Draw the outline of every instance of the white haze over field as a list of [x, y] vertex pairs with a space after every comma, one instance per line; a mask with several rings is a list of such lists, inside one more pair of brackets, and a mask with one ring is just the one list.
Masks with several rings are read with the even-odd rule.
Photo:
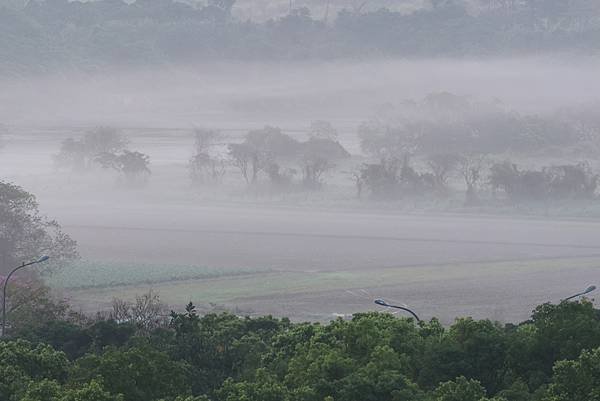
[[385, 104], [397, 105], [408, 99], [420, 99], [429, 93], [445, 91], [482, 100], [499, 99], [509, 108], [522, 112], [546, 112], [558, 108], [597, 101], [600, 96], [600, 81], [597, 77], [600, 62], [597, 58], [579, 59], [540, 57], [502, 60], [450, 60], [333, 62], [327, 63], [231, 63], [100, 72], [87, 74], [66, 73], [43, 77], [7, 78], [0, 80], [0, 121], [9, 126], [78, 126], [111, 125], [156, 128], [188, 128], [195, 126], [245, 129], [269, 124], [289, 128], [305, 127], [313, 120], [328, 120], [345, 130], [357, 128], [358, 123], [371, 117]]
[[[327, 320], [334, 315], [376, 309], [369, 300], [355, 300], [343, 287], [362, 287], [359, 273], [376, 271], [365, 286], [373, 294], [393, 297], [414, 306], [424, 317], [439, 316], [447, 323], [459, 314], [513, 320], [526, 318], [534, 304], [558, 300], [599, 281], [593, 259], [600, 258], [600, 223], [594, 220], [531, 219], [472, 216], [405, 214], [397, 210], [356, 210], [342, 201], [353, 196], [352, 184], [346, 177], [332, 179], [324, 194], [299, 195], [276, 200], [253, 197], [238, 186], [229, 192], [209, 188], [190, 190], [187, 165], [193, 150], [192, 128], [200, 126], [224, 130], [238, 139], [247, 131], [267, 125], [278, 126], [288, 133], [304, 136], [312, 120], [328, 120], [338, 129], [340, 141], [355, 157], [359, 152], [357, 126], [389, 107], [436, 92], [447, 92], [487, 102], [496, 101], [517, 112], [546, 114], [565, 107], [594, 104], [600, 100], [599, 58], [539, 57], [506, 59], [463, 59], [348, 61], [309, 63], [229, 63], [99, 71], [94, 73], [68, 72], [46, 76], [0, 78], [0, 123], [7, 127], [6, 146], [0, 149], [0, 175], [37, 195], [44, 212], [57, 219], [78, 242], [84, 259], [124, 263], [197, 265], [221, 269], [263, 269], [283, 275], [298, 274], [332, 286], [331, 293], [294, 277], [288, 287], [279, 288], [270, 275], [257, 285], [269, 292], [262, 298], [246, 284], [232, 296], [215, 299], [229, 308], [245, 306], [255, 314], [270, 313], [301, 319]], [[112, 175], [85, 176], [55, 171], [52, 157], [66, 137], [80, 137], [87, 129], [101, 125], [116, 127], [129, 136], [130, 147], [150, 155], [152, 174], [147, 188], [129, 191], [116, 188]], [[67, 292], [76, 304], [90, 311], [107, 306], [113, 295], [130, 297], [150, 286]], [[175, 309], [190, 300], [207, 303], [198, 287], [154, 286]], [[396, 269], [401, 280], [392, 285], [376, 276], [387, 269]], [[519, 262], [553, 261], [533, 266]], [[221, 289], [217, 282], [205, 291]], [[320, 271], [330, 275], [321, 280]]]
[[[356, 0], [242, 0], [238, 0], [232, 10], [233, 15], [242, 20], [249, 19], [256, 21], [262, 21], [274, 18], [282, 17], [288, 14], [291, 8], [296, 9], [305, 7], [309, 9], [313, 17], [322, 20], [330, 20], [339, 12], [344, 9], [353, 11], [359, 9], [363, 11], [375, 11], [384, 8], [394, 11], [409, 13], [424, 8], [431, 7], [431, 2], [428, 0], [411, 0], [407, 1], [387, 0], [376, 0], [372, 1]], [[196, 3], [192, 0], [187, 2], [191, 4]]]

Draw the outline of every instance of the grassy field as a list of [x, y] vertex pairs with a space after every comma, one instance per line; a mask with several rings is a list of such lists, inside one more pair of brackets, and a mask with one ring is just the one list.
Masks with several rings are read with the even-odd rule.
[[267, 273], [268, 269], [216, 269], [202, 266], [184, 265], [173, 265], [123, 262], [91, 261], [82, 260], [74, 263], [44, 278], [51, 287], [73, 290], [73, 289], [101, 288], [132, 285], [147, 285], [186, 280], [219, 278], [262, 273]]
[[[531, 308], [540, 302], [551, 301], [558, 288], [567, 296], [583, 287], [599, 273], [600, 258], [547, 259], [521, 262], [469, 263], [428, 266], [374, 269], [362, 271], [284, 272], [256, 272], [240, 275], [235, 272], [228, 276], [184, 279], [143, 284], [142, 276], [137, 284], [112, 286], [97, 288], [72, 288], [65, 290], [73, 303], [88, 311], [108, 306], [114, 297], [130, 299], [135, 295], [152, 289], [158, 291], [163, 301], [177, 309], [191, 301], [202, 307], [221, 305], [238, 311], [243, 314], [287, 314], [298, 320], [315, 320], [326, 321], [334, 316], [375, 309], [371, 302], [375, 297], [383, 296], [409, 303], [430, 316], [440, 316], [443, 321], [450, 321], [461, 313], [452, 315], [452, 305], [466, 309], [463, 314], [494, 316], [500, 320], [526, 317]], [[512, 305], [521, 306], [512, 313]], [[138, 266], [137, 274], [144, 275]]]

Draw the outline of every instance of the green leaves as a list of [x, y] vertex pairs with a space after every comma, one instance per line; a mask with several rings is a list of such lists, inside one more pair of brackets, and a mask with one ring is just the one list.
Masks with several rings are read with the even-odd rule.
[[18, 400], [23, 394], [24, 390], [34, 382], [47, 379], [60, 382], [64, 382], [67, 377], [68, 365], [68, 361], [66, 357], [62, 352], [58, 352], [46, 345], [34, 345], [26, 341], [20, 340], [8, 342], [0, 342], [0, 400]]
[[549, 397], [546, 401], [600, 401], [600, 347], [590, 351], [585, 351], [575, 360], [557, 362], [554, 367], [554, 373], [552, 383], [549, 388]]
[[[198, 315], [193, 304], [189, 304], [183, 313], [172, 313], [170, 327], [151, 330], [136, 338], [134, 326], [111, 321], [99, 321], [86, 328], [69, 325], [48, 326], [48, 330], [36, 331], [32, 338], [47, 339], [57, 346], [73, 349], [72, 360], [47, 345], [37, 345], [21, 340], [0, 343], [0, 399], [11, 401], [382, 401], [600, 401], [600, 347], [581, 352], [597, 342], [598, 313], [588, 302], [540, 306], [531, 320], [520, 325], [501, 326], [488, 320], [459, 319], [446, 329], [436, 320], [415, 325], [413, 320], [375, 313], [356, 314], [351, 321], [339, 319], [327, 325], [307, 323], [296, 324], [268, 317], [253, 319], [224, 314]], [[569, 355], [576, 357], [562, 361], [556, 358]]]
[[125, 401], [148, 401], [170, 396], [174, 397], [181, 394], [190, 394], [191, 390], [187, 364], [171, 360], [167, 354], [148, 347], [140, 346], [128, 349], [108, 349], [100, 355], [87, 355], [77, 361], [71, 379], [76, 383], [85, 383], [97, 378], [101, 379], [107, 390], [114, 394], [123, 394]]
[[76, 242], [63, 232], [57, 222], [48, 219], [40, 214], [35, 197], [20, 187], [0, 180], [0, 260], [2, 264], [0, 274], [4, 273], [33, 257], [39, 257], [46, 255], [51, 256], [51, 263], [57, 264], [61, 262], [73, 260], [77, 257]]
[[30, 384], [24, 396], [20, 401], [124, 401], [123, 395], [112, 395], [104, 389], [99, 382], [94, 380], [78, 388], [72, 388], [62, 387], [57, 383], [46, 379], [40, 382]]

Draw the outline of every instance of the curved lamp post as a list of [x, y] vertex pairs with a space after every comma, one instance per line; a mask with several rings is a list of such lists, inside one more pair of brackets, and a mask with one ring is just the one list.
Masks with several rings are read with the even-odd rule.
[[400, 306], [390, 304], [384, 300], [382, 299], [375, 299], [374, 303], [381, 306], [386, 307], [398, 309], [405, 311], [411, 314], [417, 321], [417, 322], [421, 322], [420, 318], [417, 315], [417, 314], [408, 308]]
[[9, 273], [5, 279], [3, 284], [2, 317], [2, 322], [1, 333], [0, 337], [4, 337], [5, 333], [6, 317], [6, 291], [7, 285], [10, 279], [15, 272], [25, 267], [44, 262], [48, 260], [50, 256], [44, 256], [39, 259], [28, 263], [24, 263], [21, 265], [15, 268]]
[[590, 286], [585, 290], [584, 291], [573, 295], [569, 297], [562, 300], [564, 302], [568, 301], [574, 298], [588, 294], [596, 290], [596, 286], [592, 285], [593, 286]]

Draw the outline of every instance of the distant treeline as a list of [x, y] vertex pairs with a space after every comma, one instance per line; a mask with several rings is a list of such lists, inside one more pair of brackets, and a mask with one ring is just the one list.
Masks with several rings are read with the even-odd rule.
[[[362, 154], [351, 155], [338, 140], [338, 132], [331, 123], [321, 120], [313, 121], [304, 141], [289, 135], [279, 128], [270, 126], [250, 131], [240, 140], [231, 143], [219, 130], [196, 128], [192, 134], [195, 142], [191, 159], [180, 161], [188, 166], [190, 186], [200, 191], [214, 191], [217, 186], [244, 188], [257, 195], [278, 196], [288, 193], [323, 190], [329, 185], [354, 186], [356, 198], [391, 201], [438, 200], [457, 200], [462, 197], [466, 206], [493, 206], [578, 201], [592, 201], [598, 199], [600, 179], [597, 163], [600, 146], [600, 118], [594, 109], [566, 110], [548, 115], [524, 115], [505, 109], [503, 105], [472, 102], [465, 98], [448, 93], [434, 93], [403, 106], [402, 110], [383, 113], [388, 115], [365, 122], [357, 128]], [[69, 138], [62, 142], [60, 152], [55, 157], [56, 167], [80, 173], [95, 170], [100, 166], [117, 172], [118, 181], [124, 187], [139, 187], [147, 184], [151, 174], [150, 156], [127, 148], [128, 142], [116, 128], [99, 127], [84, 133], [80, 139]]]
[[109, 64], [138, 64], [191, 61], [226, 60], [369, 58], [382, 56], [411, 57], [505, 54], [535, 51], [597, 51], [600, 43], [600, 4], [595, 0], [549, 1], [483, 0], [475, 12], [460, 0], [435, 0], [429, 6], [407, 15], [386, 8], [368, 12], [355, 7], [342, 10], [328, 21], [312, 16], [308, 8], [292, 9], [287, 16], [263, 22], [235, 20], [230, 12], [236, 0], [211, 0], [196, 7], [171, 0], [139, 0], [131, 4], [118, 0], [85, 2], [61, 0], [29, 1], [24, 7], [0, 7], [0, 65], [4, 71], [43, 70], [67, 66], [94, 70]]

